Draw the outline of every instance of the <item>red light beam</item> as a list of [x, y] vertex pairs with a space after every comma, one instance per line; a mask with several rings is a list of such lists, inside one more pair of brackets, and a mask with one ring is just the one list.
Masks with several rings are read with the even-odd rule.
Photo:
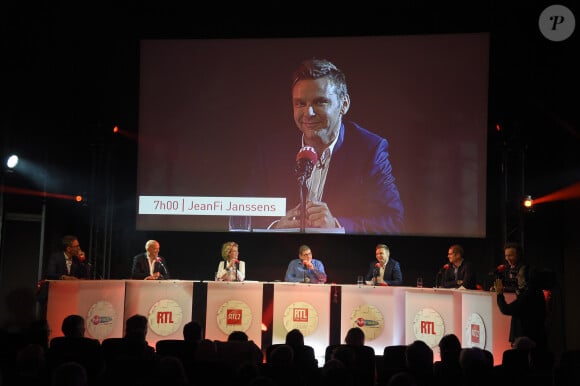
[[44, 197], [62, 199], [75, 201], [77, 196], [73, 195], [55, 193], [51, 193], [47, 192], [28, 189], [18, 188], [7, 186], [0, 186], [0, 191], [8, 193], [11, 193], [23, 195], [31, 195], [33, 196]]
[[576, 199], [580, 198], [580, 183], [576, 183], [574, 184], [554, 192], [538, 198], [534, 198], [533, 202], [535, 206], [536, 205], [541, 203], [557, 201], [565, 200]]

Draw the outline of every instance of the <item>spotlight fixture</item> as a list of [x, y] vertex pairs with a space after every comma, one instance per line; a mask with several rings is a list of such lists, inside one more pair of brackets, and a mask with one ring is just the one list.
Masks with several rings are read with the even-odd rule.
[[526, 210], [531, 211], [533, 210], [533, 207], [534, 203], [532, 198], [531, 195], [525, 195], [523, 201], [523, 205]]
[[6, 165], [9, 169], [13, 169], [17, 166], [19, 161], [19, 157], [17, 155], [13, 154], [7, 158]]

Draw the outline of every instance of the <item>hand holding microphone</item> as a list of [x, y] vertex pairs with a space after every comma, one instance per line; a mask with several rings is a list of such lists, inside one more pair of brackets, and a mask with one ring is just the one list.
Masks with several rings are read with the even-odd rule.
[[303, 266], [308, 270], [312, 269], [313, 268], [313, 264], [309, 261], [305, 260], [303, 260]]

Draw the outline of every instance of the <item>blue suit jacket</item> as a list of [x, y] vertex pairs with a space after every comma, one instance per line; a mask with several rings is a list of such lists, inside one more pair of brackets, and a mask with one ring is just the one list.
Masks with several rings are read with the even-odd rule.
[[401, 232], [404, 224], [404, 209], [393, 175], [389, 157], [387, 140], [363, 128], [356, 123], [346, 122], [341, 128], [338, 140], [334, 148], [330, 167], [325, 184], [323, 199], [347, 233], [382, 233], [395, 234]]
[[[402, 285], [403, 281], [402, 270], [401, 272], [400, 264], [396, 259], [389, 258], [384, 272], [383, 279], [389, 286], [398, 286]], [[366, 275], [366, 281], [371, 281], [375, 275], [375, 269], [379, 270], [375, 266], [378, 261], [374, 261], [370, 263], [369, 269]]]
[[50, 255], [46, 272], [46, 279], [52, 280], [56, 280], [60, 279], [62, 275], [74, 276], [80, 279], [89, 279], [89, 270], [87, 265], [83, 263], [75, 256], [73, 256], [71, 265], [70, 274], [67, 273], [66, 262], [65, 256], [63, 251], [59, 251], [54, 253]]
[[[392, 172], [389, 156], [387, 140], [371, 132], [352, 122], [343, 122], [333, 153], [324, 188], [322, 199], [347, 233], [376, 234], [398, 234], [404, 229], [404, 208]], [[295, 178], [286, 177], [284, 181], [280, 181], [279, 175], [287, 176], [294, 162], [295, 154], [280, 155], [280, 149], [276, 149], [277, 154], [261, 163], [267, 165], [265, 173], [253, 177], [261, 179], [259, 183], [254, 183], [254, 187], [267, 185], [270, 189], [265, 188], [271, 197], [287, 197], [287, 210], [300, 204], [299, 186]], [[255, 218], [255, 227], [260, 229], [264, 218]], [[264, 191], [252, 192], [261, 196]], [[273, 219], [268, 218], [268, 225]], [[284, 171], [279, 170], [283, 167]]]

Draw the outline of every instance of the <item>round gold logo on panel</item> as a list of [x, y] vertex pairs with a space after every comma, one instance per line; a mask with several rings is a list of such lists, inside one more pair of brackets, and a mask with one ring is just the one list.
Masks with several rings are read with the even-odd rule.
[[148, 315], [149, 324], [152, 331], [161, 336], [168, 336], [182, 329], [182, 310], [178, 303], [170, 299], [164, 299], [155, 303], [151, 308]]
[[465, 347], [477, 347], [485, 350], [486, 342], [486, 334], [485, 325], [483, 320], [480, 315], [476, 313], [472, 313], [467, 320], [464, 329], [464, 336], [463, 340]]
[[413, 326], [414, 334], [416, 339], [424, 341], [427, 344], [432, 348], [437, 346], [441, 338], [444, 334], [445, 328], [443, 319], [438, 312], [431, 308], [422, 308], [415, 316]]
[[359, 306], [354, 309], [351, 315], [351, 327], [358, 327], [362, 329], [365, 335], [365, 340], [371, 341], [378, 337], [382, 334], [384, 327], [384, 319], [380, 310], [372, 305], [365, 304]]
[[113, 329], [113, 324], [117, 316], [113, 306], [109, 301], [100, 300], [93, 304], [88, 311], [86, 320], [87, 330], [90, 336], [96, 339], [102, 340], [109, 337]]

